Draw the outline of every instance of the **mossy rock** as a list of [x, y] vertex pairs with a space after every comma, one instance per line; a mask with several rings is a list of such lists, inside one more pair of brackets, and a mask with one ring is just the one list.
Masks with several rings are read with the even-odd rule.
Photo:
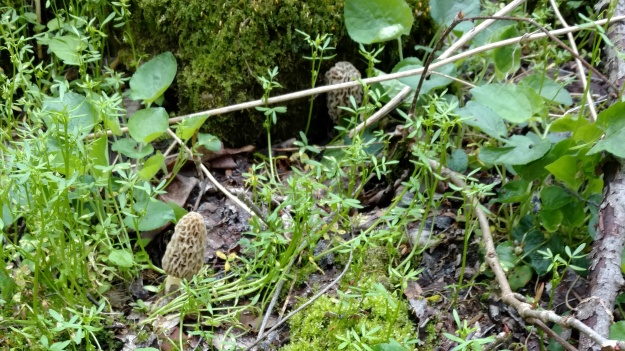
[[[131, 26], [135, 49], [141, 54], [153, 55], [172, 50], [179, 62], [179, 71], [175, 82], [174, 113], [186, 114], [258, 99], [264, 94], [256, 77], [267, 74], [267, 70], [277, 66], [280, 72], [276, 79], [284, 87], [271, 93], [277, 95], [309, 88], [311, 83], [311, 63], [303, 58], [310, 50], [302, 35], [298, 34], [295, 28], [314, 36], [325, 33], [332, 34], [338, 55], [334, 60], [325, 62], [322, 72], [339, 60], [349, 60], [364, 72], [365, 64], [358, 54], [358, 45], [347, 36], [343, 20], [343, 1], [333, 0], [280, 0], [217, 0], [213, 1], [195, 0], [138, 0], [133, 5]], [[256, 144], [265, 140], [264, 115], [252, 109], [222, 116], [210, 117], [205, 126], [209, 132], [218, 135], [227, 145]], [[309, 99], [302, 99], [287, 104], [287, 113], [278, 117], [278, 124], [271, 129], [274, 140], [286, 139], [295, 136], [306, 127]], [[412, 36], [403, 40], [406, 57], [415, 45], [426, 42], [431, 34], [429, 20], [424, 20], [426, 29], [419, 25], [421, 17], [416, 17]], [[395, 62], [397, 44], [393, 42], [388, 45], [383, 61]], [[325, 117], [313, 123], [318, 135], [325, 134], [329, 120]], [[327, 115], [323, 99], [316, 99], [315, 115]], [[415, 13], [421, 13], [420, 1], [410, 0]]]

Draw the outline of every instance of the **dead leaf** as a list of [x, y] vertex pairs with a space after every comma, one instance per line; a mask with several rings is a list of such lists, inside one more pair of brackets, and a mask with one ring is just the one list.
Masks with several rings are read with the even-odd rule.
[[161, 201], [166, 202], [172, 201], [181, 207], [184, 207], [193, 189], [199, 182], [198, 178], [192, 177], [188, 177], [178, 174], [177, 174], [172, 182], [168, 185], [166, 189], [166, 193], [159, 196]]

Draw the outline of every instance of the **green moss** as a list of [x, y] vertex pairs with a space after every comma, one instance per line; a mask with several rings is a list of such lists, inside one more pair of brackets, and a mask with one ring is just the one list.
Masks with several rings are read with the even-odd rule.
[[[364, 66], [358, 55], [358, 45], [348, 39], [343, 21], [343, 0], [218, 0], [214, 1], [194, 0], [141, 0], [133, 2], [131, 23], [134, 41], [139, 53], [156, 54], [165, 51], [173, 51], [179, 61], [179, 70], [176, 81], [178, 113], [189, 113], [259, 99], [262, 95], [262, 89], [256, 80], [257, 76], [266, 74], [268, 69], [278, 65], [280, 72], [276, 80], [285, 87], [273, 93], [277, 95], [310, 87], [310, 62], [302, 58], [310, 50], [300, 34], [295, 33], [296, 28], [314, 36], [324, 33], [332, 34], [339, 54], [335, 60], [326, 62], [322, 70], [326, 70], [337, 60], [349, 60], [358, 64], [364, 72]], [[218, 118], [209, 118], [206, 125], [210, 132], [219, 136], [228, 144], [256, 143], [264, 140], [263, 121], [262, 114], [253, 109]], [[305, 128], [308, 108], [308, 99], [301, 100], [287, 104], [288, 112], [286, 116], [281, 116], [273, 131], [276, 140], [296, 136], [298, 131]], [[418, 20], [413, 27], [413, 36], [405, 38], [405, 52], [409, 53], [415, 42], [423, 44], [428, 37], [422, 35], [429, 31], [419, 27]], [[420, 1], [410, 0], [416, 13], [423, 10]], [[396, 43], [390, 43], [386, 51], [392, 56], [396, 51]], [[322, 104], [318, 104], [320, 112], [325, 110]], [[384, 61], [397, 62], [390, 59]]]
[[[282, 350], [336, 350], [342, 342], [337, 336], [345, 336], [348, 332], [357, 333], [366, 344], [371, 345], [387, 342], [391, 338], [400, 341], [414, 339], [416, 334], [414, 326], [410, 320], [410, 314], [407, 302], [401, 298], [401, 293], [397, 291], [393, 292], [388, 290], [388, 279], [385, 275], [388, 258], [388, 253], [382, 248], [370, 248], [361, 254], [344, 279], [342, 290], [348, 294], [336, 297], [322, 296], [306, 309], [294, 316], [290, 321], [290, 334], [291, 343], [282, 348]], [[375, 339], [367, 341], [362, 336], [361, 331], [363, 327], [368, 331], [380, 326], [378, 331], [372, 334]], [[359, 282], [354, 286], [349, 286], [347, 282]]]

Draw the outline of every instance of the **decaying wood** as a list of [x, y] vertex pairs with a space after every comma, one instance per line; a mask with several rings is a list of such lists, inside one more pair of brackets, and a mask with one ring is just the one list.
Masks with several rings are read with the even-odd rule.
[[[599, 219], [592, 251], [589, 272], [590, 289], [588, 297], [581, 302], [577, 309], [576, 316], [596, 332], [605, 337], [609, 337], [609, 329], [613, 321], [612, 313], [615, 299], [619, 290], [625, 283], [621, 271], [621, 259], [625, 241], [625, 164], [623, 159], [612, 159], [603, 166], [605, 183], [604, 198], [599, 211]], [[608, 35], [614, 46], [606, 46], [606, 68], [610, 81], [618, 87], [622, 87], [625, 79], [625, 61], [617, 54], [625, 50], [625, 24], [620, 21], [609, 26]], [[579, 350], [600, 350], [600, 347], [586, 336], [581, 334]], [[618, 0], [615, 4], [614, 15], [625, 14], [625, 0]]]
[[[622, 160], [616, 160], [608, 163], [604, 172], [606, 185], [604, 191], [604, 199], [600, 208], [598, 226], [591, 256], [591, 265], [589, 270], [590, 290], [589, 297], [583, 300], [577, 308], [577, 317], [596, 332], [605, 337], [609, 336], [609, 328], [613, 321], [612, 314], [615, 299], [619, 290], [624, 283], [621, 271], [621, 257], [625, 241], [625, 168]], [[593, 341], [582, 335], [580, 339], [579, 350], [601, 350]]]

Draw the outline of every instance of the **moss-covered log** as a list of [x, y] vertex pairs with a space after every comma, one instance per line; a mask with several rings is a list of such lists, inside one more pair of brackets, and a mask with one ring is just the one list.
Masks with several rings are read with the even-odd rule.
[[[176, 113], [188, 113], [258, 99], [262, 96], [262, 89], [256, 78], [260, 75], [265, 75], [268, 69], [278, 66], [280, 71], [277, 80], [284, 88], [273, 93], [280, 94], [310, 87], [311, 82], [310, 63], [302, 57], [311, 51], [303, 37], [294, 30], [302, 30], [314, 37], [318, 34], [328, 33], [333, 35], [338, 55], [337, 59], [326, 63], [322, 69], [327, 69], [338, 60], [349, 60], [364, 71], [364, 64], [358, 55], [358, 45], [350, 40], [346, 33], [343, 20], [343, 1], [333, 0], [218, 0], [214, 1], [194, 0], [137, 0], [133, 8], [133, 37], [138, 53], [151, 55], [166, 51], [172, 51], [178, 59], [179, 69], [175, 87]], [[219, 136], [228, 144], [256, 143], [264, 139], [263, 116], [259, 111], [246, 111], [208, 119], [206, 126], [209, 131]], [[288, 111], [279, 121], [272, 131], [276, 140], [296, 136], [298, 131], [305, 129], [308, 107], [307, 99], [287, 104]], [[406, 38], [405, 50], [413, 48], [415, 43], [420, 43], [424, 31], [417, 18], [413, 27], [414, 38]], [[319, 115], [327, 116], [324, 101], [317, 101]], [[395, 55], [396, 43], [389, 43], [386, 55]], [[319, 117], [321, 123], [314, 123], [318, 127], [328, 126], [328, 117]], [[413, 0], [411, 5], [415, 8], [415, 13], [421, 13], [419, 2]], [[318, 133], [324, 134], [327, 128], [316, 128]]]

